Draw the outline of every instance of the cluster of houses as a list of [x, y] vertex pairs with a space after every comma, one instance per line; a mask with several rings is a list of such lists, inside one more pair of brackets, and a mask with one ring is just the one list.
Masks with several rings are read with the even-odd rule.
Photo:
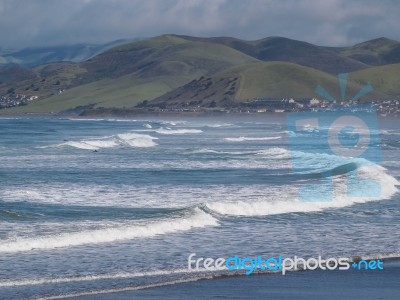
[[[321, 100], [315, 98], [311, 99], [305, 99], [295, 100], [291, 98], [289, 99], [254, 99], [243, 102], [238, 105], [230, 107], [207, 107], [195, 106], [191, 107], [190, 105], [183, 107], [156, 107], [148, 110], [161, 112], [162, 111], [185, 112], [214, 112], [218, 111], [222, 113], [263, 113], [272, 112], [276, 113], [306, 111], [312, 111], [335, 109], [345, 107], [351, 107], [360, 104], [356, 101], [340, 101], [336, 102]], [[16, 94], [14, 95], [0, 96], [0, 109], [5, 108], [24, 105], [39, 98], [38, 96], [29, 96], [21, 94]], [[392, 116], [400, 116], [400, 100], [388, 100], [384, 101], [376, 101], [372, 102], [375, 106], [378, 113], [383, 116], [391, 115]]]
[[378, 113], [379, 111], [382, 116], [392, 115], [398, 117], [396, 116], [400, 116], [400, 100], [388, 100], [386, 101], [382, 101], [378, 103], [373, 103], [376, 105]]
[[[261, 113], [272, 112], [279, 113], [288, 112], [311, 111], [328, 110], [332, 109], [351, 108], [361, 104], [360, 102], [352, 100], [340, 101], [335, 102], [316, 99], [317, 98], [297, 100], [291, 99], [281, 99], [277, 100], [269, 99], [255, 99], [245, 102], [238, 108], [236, 110], [244, 111], [250, 113]], [[388, 100], [384, 101], [374, 101], [370, 103], [375, 106], [376, 110], [380, 115], [385, 116], [387, 115], [400, 116], [400, 100]]]
[[6, 108], [11, 107], [25, 105], [30, 102], [38, 99], [40, 97], [33, 95], [35, 96], [29, 96], [21, 94], [17, 94], [10, 96], [11, 95], [5, 96], [0, 96], [0, 109], [2, 108]]
[[[314, 98], [302, 99], [290, 99], [252, 99], [238, 104], [234, 104], [227, 107], [210, 106], [190, 105], [190, 103], [161, 107], [150, 107], [146, 108], [146, 111], [155, 112], [174, 112], [178, 113], [182, 112], [199, 113], [215, 112], [224, 113], [276, 113], [293, 112], [306, 111], [335, 110], [345, 108], [351, 108], [361, 104], [357, 101], [350, 100], [333, 102]], [[385, 101], [375, 101], [371, 103], [375, 105], [377, 113], [383, 116], [391, 115], [394, 116], [400, 116], [400, 100], [389, 100]]]

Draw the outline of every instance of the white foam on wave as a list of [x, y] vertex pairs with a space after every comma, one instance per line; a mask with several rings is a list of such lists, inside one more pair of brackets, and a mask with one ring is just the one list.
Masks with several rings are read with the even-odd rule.
[[183, 134], [194, 134], [203, 133], [203, 131], [199, 129], [174, 129], [164, 128], [162, 127], [154, 131], [160, 134], [168, 135]]
[[153, 127], [151, 125], [146, 123], [146, 124], [143, 125], [143, 127], [150, 129]]
[[381, 130], [379, 133], [383, 135], [400, 135], [400, 131], [399, 133], [398, 130]]
[[219, 154], [223, 154], [226, 152], [205, 148], [200, 148], [202, 149], [193, 150], [188, 152], [188, 153], [193, 154], [201, 154], [208, 153]]
[[271, 156], [275, 158], [284, 159], [289, 159], [290, 157], [290, 151], [286, 149], [278, 147], [271, 147], [257, 152], [257, 155], [262, 156]]
[[[360, 196], [348, 195], [347, 190], [347, 180], [345, 176], [341, 175], [333, 178], [334, 185], [333, 189], [333, 201], [325, 202], [306, 202], [302, 201], [293, 195], [286, 195], [286, 198], [280, 197], [277, 194], [275, 199], [268, 199], [249, 202], [247, 201], [221, 202], [213, 202], [205, 204], [209, 209], [219, 214], [237, 216], [257, 216], [278, 214], [300, 212], [313, 212], [320, 211], [331, 208], [340, 208], [353, 205], [359, 203], [363, 203], [380, 200], [389, 199], [395, 195], [398, 191], [399, 182], [393, 177], [386, 173], [386, 169], [377, 165], [368, 165], [359, 167], [357, 171], [360, 177], [378, 183], [380, 187], [379, 195], [369, 196], [365, 193], [361, 193]], [[360, 185], [360, 190], [371, 188], [365, 181]]]
[[150, 135], [134, 133], [124, 133], [106, 137], [89, 139], [85, 139], [77, 141], [67, 141], [67, 142], [55, 145], [36, 147], [39, 148], [46, 148], [67, 146], [85, 150], [97, 150], [105, 148], [112, 148], [120, 146], [143, 147], [153, 147], [157, 145], [153, 140], [159, 139]]
[[0, 252], [20, 252], [70, 247], [88, 244], [108, 243], [116, 241], [150, 237], [171, 233], [191, 230], [194, 228], [201, 228], [209, 226], [219, 226], [218, 221], [211, 215], [197, 208], [194, 213], [189, 216], [180, 218], [168, 219], [143, 225], [127, 225], [119, 227], [106, 228], [94, 230], [67, 233], [63, 233], [56, 235], [17, 238], [14, 240], [4, 240], [0, 245]]
[[157, 145], [153, 140], [158, 139], [158, 138], [149, 135], [133, 133], [126, 133], [124, 134], [117, 134], [118, 138], [125, 142], [127, 144], [134, 147], [153, 147]]
[[242, 136], [240, 137], [232, 137], [224, 138], [225, 140], [230, 141], [236, 142], [249, 141], [259, 141], [276, 140], [282, 138], [278, 136], [274, 137], [246, 137]]
[[213, 271], [219, 271], [221, 270], [215, 267], [210, 267], [208, 270], [203, 268], [195, 269], [186, 269], [160, 270], [137, 272], [126, 272], [99, 274], [87, 275], [75, 276], [71, 276], [48, 278], [37, 278], [18, 280], [8, 280], [0, 281], [0, 287], [6, 287], [29, 286], [47, 284], [56, 284], [74, 282], [85, 282], [99, 280], [107, 280], [124, 279], [146, 277], [163, 276], [184, 274], [195, 273], [201, 273]]
[[208, 154], [206, 153], [215, 154], [220, 154], [237, 155], [246, 155], [256, 154], [256, 152], [244, 151], [227, 151], [215, 150], [207, 148], [201, 148], [199, 149], [193, 150], [188, 152], [188, 153], [193, 154]]
[[101, 148], [112, 148], [118, 146], [118, 143], [114, 140], [97, 140], [92, 140], [72, 141], [71, 141], [61, 144], [62, 145], [70, 146], [76, 148], [88, 150], [97, 150]]
[[[97, 118], [68, 118], [65, 120], [72, 121], [83, 121], [96, 122], [100, 121], [109, 122], [138, 122], [141, 120], [129, 119], [121, 119], [103, 118], [105, 119]], [[62, 118], [61, 120], [63, 120]]]
[[[58, 203], [65, 206], [72, 205], [105, 207], [108, 206], [118, 207], [165, 208], [184, 208], [189, 206], [193, 206], [210, 201], [210, 195], [215, 199], [223, 199], [233, 201], [245, 198], [257, 201], [265, 198], [265, 185], [237, 185], [233, 186], [221, 185], [205, 186], [182, 185], [174, 186], [160, 185], [156, 183], [151, 185], [114, 185], [78, 184], [80, 183], [71, 184], [66, 188], [63, 183], [54, 183], [44, 185], [40, 184], [35, 186], [26, 186], [23, 188], [9, 188], [4, 190], [0, 190], [0, 197], [3, 201], [12, 202], [17, 202], [21, 201], [51, 204]], [[276, 186], [271, 186], [268, 191], [268, 194], [280, 194]]]
[[228, 123], [217, 123], [215, 124], [207, 124], [206, 127], [215, 128], [225, 127], [229, 127], [234, 126], [234, 124]]
[[287, 149], [278, 147], [272, 147], [257, 151], [257, 156], [262, 157], [271, 158], [277, 161], [279, 160], [284, 161], [284, 160], [291, 163], [293, 167], [301, 169], [303, 168], [317, 170], [331, 169], [348, 163], [355, 163], [361, 166], [366, 166], [370, 165], [377, 166], [377, 165], [363, 158], [359, 157], [347, 157], [339, 156], [327, 153], [315, 152], [308, 152], [292, 150]]
[[188, 122], [183, 120], [166, 121], [164, 121], [166, 120], [162, 121], [161, 120], [160, 124], [167, 125], [175, 126], [185, 124]]

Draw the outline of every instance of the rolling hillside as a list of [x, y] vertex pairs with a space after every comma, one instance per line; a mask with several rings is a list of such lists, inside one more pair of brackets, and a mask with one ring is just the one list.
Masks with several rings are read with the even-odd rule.
[[17, 66], [0, 69], [0, 96], [11, 98], [17, 95], [36, 96], [40, 98], [26, 105], [6, 110], [10, 112], [35, 112], [39, 113], [69, 111], [79, 107], [102, 108], [132, 108], [138, 105], [147, 107], [176, 105], [211, 106], [231, 106], [254, 98], [273, 99], [291, 98], [298, 99], [316, 97], [315, 91], [316, 85], [321, 85], [335, 97], [340, 93], [336, 73], [353, 71], [349, 75], [348, 94], [353, 95], [365, 84], [371, 82], [376, 89], [363, 99], [389, 99], [400, 96], [400, 90], [397, 83], [400, 69], [400, 64], [390, 64], [375, 67], [355, 59], [357, 51], [366, 51], [371, 55], [379, 56], [379, 63], [384, 63], [383, 57], [396, 57], [397, 42], [384, 39], [374, 40], [346, 48], [327, 48], [285, 38], [273, 37], [255, 41], [245, 41], [233, 38], [202, 38], [172, 35], [165, 35], [116, 46], [81, 63], [65, 62], [51, 63], [30, 68]]
[[380, 38], [368, 41], [355, 45], [351, 47], [339, 48], [330, 48], [339, 54], [359, 61], [369, 65], [376, 66], [390, 64], [400, 63], [400, 43], [396, 41], [385, 38]]
[[[208, 106], [214, 101], [220, 100], [223, 103], [233, 104], [256, 98], [272, 99], [291, 98], [299, 99], [308, 98], [312, 95], [315, 95], [315, 87], [319, 85], [330, 91], [331, 95], [340, 100], [340, 91], [337, 77], [311, 68], [284, 62], [257, 62], [234, 67], [208, 78], [202, 78], [191, 82], [154, 100], [151, 104], [158, 105], [162, 103], [165, 105], [168, 104], [178, 105], [183, 103], [196, 104]], [[369, 73], [362, 73], [366, 71], [360, 71], [354, 78], [357, 78], [358, 82], [354, 81], [351, 73], [350, 76], [350, 81], [346, 89], [350, 95], [356, 94], [369, 77]], [[364, 99], [387, 98], [386, 94], [377, 90]]]
[[104, 44], [88, 44], [66, 45], [43, 47], [26, 48], [18, 51], [13, 51], [1, 52], [0, 48], [0, 67], [12, 64], [17, 64], [25, 66], [34, 66], [56, 62], [68, 61], [69, 62], [78, 62], [86, 60], [107, 50], [122, 44], [126, 44], [130, 40], [118, 40]]
[[391, 64], [389, 65], [380, 66], [352, 73], [351, 76], [352, 80], [357, 83], [364, 84], [371, 83], [375, 91], [384, 93], [390, 97], [386, 98], [399, 98], [400, 92], [400, 64]]
[[[19, 109], [21, 111], [41, 112], [66, 110], [79, 106], [93, 104], [97, 107], [132, 107], [145, 100], [151, 100], [188, 82], [203, 75], [210, 75], [235, 65], [256, 62], [257, 60], [231, 48], [221, 45], [199, 42], [188, 41], [180, 38], [169, 36], [162, 36], [144, 41], [140, 41], [112, 49], [81, 64], [63, 65], [57, 72], [73, 74], [73, 81], [78, 87], [69, 88], [61, 94], [57, 94]], [[41, 70], [40, 74], [48, 81], [54, 82], [54, 73], [46, 77]], [[71, 70], [77, 67], [81, 72]], [[60, 78], [60, 73], [55, 73]], [[40, 82], [44, 79], [36, 79]]]
[[184, 37], [191, 40], [199, 40], [226, 45], [263, 61], [278, 61], [289, 62], [309, 67], [332, 74], [336, 74], [346, 72], [350, 72], [367, 68], [368, 66], [364, 63], [342, 55], [330, 49], [304, 42], [281, 37], [269, 37], [264, 39], [253, 41], [246, 41], [233, 38], [222, 37], [218, 38], [206, 38]]

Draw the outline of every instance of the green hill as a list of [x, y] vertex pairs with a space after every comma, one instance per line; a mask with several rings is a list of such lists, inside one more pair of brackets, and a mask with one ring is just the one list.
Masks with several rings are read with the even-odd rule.
[[289, 62], [309, 67], [332, 74], [336, 74], [346, 72], [350, 72], [367, 68], [368, 66], [362, 62], [353, 59], [342, 55], [325, 47], [317, 46], [306, 42], [280, 37], [270, 37], [254, 41], [246, 41], [238, 39], [226, 37], [210, 38], [203, 38], [187, 37], [183, 37], [192, 40], [198, 40], [226, 45], [263, 61], [278, 61]]
[[[132, 43], [114, 48], [83, 63], [70, 65], [62, 65], [58, 71], [43, 76], [43, 70], [35, 69], [47, 80], [43, 82], [55, 81], [54, 77], [64, 77], [57, 72], [72, 74], [73, 79], [68, 83], [77, 86], [69, 88], [61, 94], [56, 94], [39, 101], [15, 110], [21, 111], [40, 112], [67, 110], [79, 106], [92, 104], [96, 107], [132, 107], [145, 100], [151, 100], [162, 95], [203, 75], [210, 75], [235, 65], [253, 62], [257, 60], [227, 46], [209, 43], [190, 41], [172, 36], [161, 36], [151, 39]], [[52, 87], [43, 87], [38, 90], [47, 91]], [[44, 79], [38, 79], [37, 85]], [[63, 86], [58, 86], [61, 90]]]
[[376, 66], [388, 64], [400, 63], [400, 43], [396, 41], [385, 38], [380, 38], [368, 41], [355, 45], [351, 47], [339, 48], [330, 48], [334, 51], [342, 55], [359, 61], [369, 65]]
[[12, 108], [9, 112], [36, 112], [40, 113], [70, 111], [80, 107], [103, 108], [132, 108], [138, 105], [155, 106], [161, 107], [178, 105], [207, 106], [214, 105], [227, 106], [255, 98], [271, 99], [292, 98], [296, 99], [318, 97], [315, 93], [316, 86], [321, 85], [338, 99], [339, 86], [335, 71], [341, 72], [357, 70], [349, 74], [348, 95], [353, 95], [366, 83], [371, 82], [376, 89], [363, 100], [400, 97], [400, 90], [397, 85], [399, 70], [399, 64], [372, 67], [349, 57], [356, 51], [368, 51], [384, 57], [389, 54], [393, 55], [397, 42], [384, 39], [380, 39], [356, 45], [351, 48], [329, 48], [312, 45], [308, 43], [275, 37], [254, 41], [245, 41], [233, 38], [201, 38], [171, 35], [164, 35], [114, 47], [81, 63], [65, 62], [45, 64], [30, 68], [15, 66], [0, 69], [0, 96], [11, 98], [18, 95], [35, 96], [40, 98], [24, 106]]
[[78, 62], [86, 60], [96, 55], [121, 44], [125, 44], [129, 42], [129, 40], [118, 40], [104, 44], [86, 44], [66, 45], [42, 47], [37, 47], [27, 48], [17, 51], [13, 51], [1, 52], [0, 48], [0, 67], [9, 65], [10, 64], [17, 64], [25, 66], [35, 66], [48, 63], [65, 61], [72, 62]]
[[[232, 104], [256, 98], [271, 99], [293, 98], [298, 99], [304, 98], [321, 97], [315, 93], [315, 89], [319, 84], [329, 91], [333, 97], [340, 99], [340, 94], [339, 85], [337, 77], [311, 68], [284, 62], [256, 62], [233, 67], [208, 78], [202, 78], [191, 82], [154, 100], [151, 104], [156, 105], [165, 105], [169, 104], [178, 105], [183, 103], [196, 104], [208, 106], [214, 101], [221, 105], [228, 103]], [[363, 82], [356, 83], [352, 81], [353, 77], [351, 73], [347, 89], [349, 95], [354, 95], [362, 86]], [[386, 97], [384, 93], [376, 92], [369, 95], [364, 99], [372, 99], [376, 97]]]
[[371, 83], [375, 91], [389, 96], [385, 98], [399, 97], [400, 93], [399, 75], [400, 73], [400, 64], [390, 64], [392, 65], [387, 65], [371, 68], [364, 70], [352, 73], [351, 76], [352, 80], [357, 83], [364, 84]]

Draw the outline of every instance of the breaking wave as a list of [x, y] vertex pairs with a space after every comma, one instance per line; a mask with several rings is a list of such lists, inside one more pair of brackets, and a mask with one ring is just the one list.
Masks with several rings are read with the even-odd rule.
[[219, 226], [218, 221], [211, 215], [196, 207], [194, 213], [188, 216], [180, 218], [167, 219], [160, 221], [143, 225], [127, 225], [119, 227], [99, 229], [95, 230], [76, 232], [64, 233], [53, 235], [23, 238], [18, 238], [14, 240], [2, 241], [0, 248], [0, 252], [19, 252], [70, 247], [88, 244], [106, 243], [110, 242], [157, 236], [176, 232], [187, 231], [194, 228], [201, 228], [209, 226]]
[[97, 150], [101, 148], [112, 148], [118, 146], [118, 144], [116, 140], [84, 140], [80, 141], [69, 141], [65, 143], [61, 144], [62, 145], [69, 146], [80, 149], [89, 150]]
[[127, 133], [123, 134], [119, 134], [117, 135], [120, 140], [121, 140], [126, 144], [133, 147], [153, 147], [157, 145], [153, 140], [158, 139], [158, 138], [148, 135], [133, 133]]
[[[288, 197], [284, 198], [266, 199], [267, 200], [248, 202], [244, 201], [226, 202], [213, 202], [205, 204], [207, 208], [221, 215], [242, 216], [255, 216], [281, 214], [299, 212], [315, 212], [333, 208], [340, 208], [353, 205], [359, 203], [388, 199], [394, 196], [398, 191], [399, 182], [393, 177], [386, 173], [386, 169], [377, 165], [360, 166], [354, 170], [354, 164], [347, 164], [340, 167], [334, 168], [333, 171], [339, 170], [336, 176], [333, 174], [333, 180], [334, 184], [333, 188], [329, 186], [324, 188], [332, 189], [333, 197], [332, 201], [322, 202], [323, 201], [309, 202], [301, 201], [298, 199]], [[359, 195], [349, 195], [347, 189], [347, 180], [344, 173], [356, 171], [363, 180], [359, 184]], [[369, 194], [368, 190], [376, 188], [373, 184], [368, 185], [368, 179], [370, 183], [375, 182], [379, 184], [379, 193], [373, 192]], [[318, 188], [324, 189], [322, 183]]]
[[225, 140], [230, 141], [236, 142], [249, 141], [258, 141], [275, 140], [282, 138], [278, 136], [276, 137], [246, 137], [242, 136], [240, 137], [231, 137], [225, 138]]
[[214, 128], [227, 127], [236, 126], [234, 127], [238, 126], [231, 123], [217, 123], [215, 124], [207, 124], [206, 127]]
[[154, 131], [160, 134], [170, 135], [181, 134], [192, 134], [203, 133], [203, 131], [198, 129], [174, 129], [164, 128], [162, 127]]
[[[29, 286], [47, 284], [54, 284], [76, 282], [85, 282], [99, 280], [108, 280], [123, 279], [132, 278], [147, 277], [171, 275], [176, 275], [194, 273], [199, 273], [210, 272], [210, 270], [202, 269], [190, 269], [184, 268], [186, 269], [160, 270], [137, 272], [124, 272], [104, 274], [83, 275], [79, 276], [71, 276], [48, 278], [37, 278], [17, 280], [8, 280], [0, 281], [0, 287], [6, 287]], [[210, 268], [212, 272], [212, 268], [210, 267]]]
[[208, 154], [206, 153], [212, 154], [231, 155], [247, 155], [256, 154], [256, 152], [246, 151], [229, 151], [215, 150], [207, 148], [199, 148], [201, 149], [192, 150], [187, 152], [187, 153], [192, 154]]
[[153, 147], [158, 144], [153, 141], [159, 138], [151, 136], [150, 135], [134, 133], [125, 133], [101, 138], [85, 139], [77, 141], [67, 141], [60, 144], [41, 147], [36, 147], [39, 148], [60, 147], [67, 146], [79, 149], [88, 150], [96, 150], [108, 148], [112, 148], [120, 146], [141, 147]]

